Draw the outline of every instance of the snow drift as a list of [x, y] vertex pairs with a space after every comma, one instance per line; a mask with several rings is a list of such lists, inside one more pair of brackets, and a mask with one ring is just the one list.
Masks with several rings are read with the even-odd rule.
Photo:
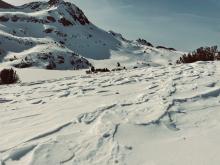
[[173, 164], [182, 165], [190, 164], [201, 165], [219, 165], [220, 159], [219, 155], [220, 149], [218, 145], [220, 136], [220, 83], [219, 79], [220, 71], [219, 62], [199, 62], [193, 64], [132, 69], [124, 71], [89, 75], [82, 74], [83, 71], [54, 71], [38, 69], [16, 69], [23, 83], [7, 86], [0, 86], [0, 164], [7, 165], [58, 165], [62, 164], [69, 165], [112, 165], [116, 164], [123, 165], [169, 165]]

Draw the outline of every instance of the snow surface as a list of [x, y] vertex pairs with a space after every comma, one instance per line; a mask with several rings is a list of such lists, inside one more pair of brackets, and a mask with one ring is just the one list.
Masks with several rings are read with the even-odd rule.
[[[48, 2], [35, 2], [11, 9], [0, 9], [0, 69], [21, 64], [31, 64], [32, 68], [16, 69], [21, 81], [17, 84], [0, 86], [0, 165], [111, 165], [115, 164], [126, 165], [219, 165], [220, 159], [219, 155], [220, 149], [217, 144], [220, 138], [220, 67], [219, 62], [200, 62], [184, 65], [176, 65], [175, 62], [184, 52], [153, 48], [147, 41], [143, 43], [127, 40], [122, 35], [112, 31], [107, 32], [97, 27], [89, 21], [81, 10], [73, 4], [67, 3], [62, 0], [52, 0]], [[77, 70], [89, 68], [93, 65], [99, 68], [107, 68], [111, 69], [116, 67], [117, 61], [128, 70], [107, 73], [85, 74], [85, 70]], [[55, 64], [54, 70], [42, 70], [49, 64]]]
[[[220, 159], [219, 155], [220, 151], [218, 144], [220, 137], [220, 67], [219, 62], [198, 62], [193, 64], [137, 68], [124, 71], [86, 75], [83, 71], [47, 71], [36, 69], [17, 69], [22, 81], [18, 84], [4, 86], [0, 86], [0, 165], [58, 165], [62, 164], [69, 165], [110, 165], [115, 164], [126, 165], [219, 165]], [[46, 75], [41, 77], [37, 74]]]

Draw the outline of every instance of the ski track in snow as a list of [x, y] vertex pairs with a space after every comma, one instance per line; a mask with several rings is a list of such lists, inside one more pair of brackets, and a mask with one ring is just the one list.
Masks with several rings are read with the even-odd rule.
[[[193, 137], [199, 141], [201, 135], [197, 132], [207, 132], [213, 135], [214, 129], [219, 131], [220, 119], [220, 114], [218, 110], [220, 107], [220, 85], [219, 80], [220, 72], [219, 63], [205, 62], [200, 62], [195, 64], [160, 67], [153, 67], [136, 69], [124, 71], [90, 75], [79, 75], [49, 80], [21, 83], [17, 85], [0, 86], [0, 161], [2, 165], [7, 164], [31, 164], [35, 165], [58, 164], [88, 164], [92, 165], [105, 164], [176, 164], [178, 157], [172, 160], [167, 157], [169, 152], [162, 154], [163, 163], [154, 159], [158, 152], [152, 148], [150, 154], [148, 151], [151, 145], [158, 142], [161, 147], [168, 146], [171, 141], [178, 146], [182, 137], [185, 140], [189, 138], [193, 141]], [[194, 159], [186, 158], [186, 162], [180, 162], [179, 164], [192, 162], [194, 164], [209, 163], [204, 161], [206, 158]], [[215, 158], [212, 164], [217, 165], [220, 160], [219, 158]], [[138, 131], [143, 129], [144, 136], [138, 135]], [[195, 154], [199, 157], [207, 152], [203, 152]], [[219, 149], [214, 148], [213, 154], [218, 153]], [[141, 155], [145, 155], [137, 160], [133, 159]], [[190, 148], [191, 143], [184, 144]], [[184, 154], [184, 149], [179, 152]], [[129, 137], [124, 135], [130, 133]], [[207, 147], [214, 147], [211, 144]], [[139, 143], [135, 143], [138, 138]], [[211, 154], [207, 154], [208, 159]], [[148, 134], [144, 134], [147, 130]], [[173, 150], [173, 154], [177, 153]]]

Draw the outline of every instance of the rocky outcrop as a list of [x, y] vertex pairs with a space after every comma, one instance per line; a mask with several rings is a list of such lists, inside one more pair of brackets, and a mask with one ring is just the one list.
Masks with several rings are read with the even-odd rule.
[[151, 45], [151, 43], [146, 41], [146, 40], [140, 38], [136, 40], [139, 44], [151, 47], [154, 47], [152, 43]]
[[11, 9], [9, 8], [13, 9], [11, 8], [16, 8], [16, 7], [1, 0], [0, 1], [0, 8], [7, 9]]
[[164, 46], [158, 46], [155, 48], [159, 49], [163, 49], [171, 51], [175, 51], [177, 50], [173, 48], [169, 48]]
[[64, 2], [63, 0], [49, 0], [48, 4], [52, 6], [53, 5], [57, 5]]

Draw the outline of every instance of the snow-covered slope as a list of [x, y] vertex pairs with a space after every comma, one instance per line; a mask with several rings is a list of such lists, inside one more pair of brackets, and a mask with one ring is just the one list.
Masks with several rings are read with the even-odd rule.
[[87, 68], [91, 65], [88, 60], [92, 62], [95, 65], [103, 64], [102, 60], [106, 60], [106, 67], [110, 67], [117, 62], [121, 62], [125, 65], [130, 65], [134, 66], [138, 64], [144, 65], [149, 64], [167, 64], [176, 60], [182, 53], [163, 49], [159, 49], [145, 45], [135, 41], [128, 41], [118, 34], [113, 32], [107, 32], [97, 27], [89, 21], [82, 11], [76, 5], [60, 0], [51, 0], [48, 2], [34, 2], [18, 7], [4, 8], [0, 8], [0, 61], [4, 63], [4, 65], [12, 65], [18, 67], [28, 67], [33, 66], [42, 68], [46, 68], [48, 66], [57, 69]]
[[[22, 63], [25, 63], [36, 66], [44, 67], [50, 63], [56, 63], [56, 69], [77, 68], [86, 68], [90, 65], [86, 59], [78, 55], [79, 53], [85, 57], [89, 57], [92, 56], [98, 59], [100, 54], [109, 55], [109, 49], [115, 47], [117, 41], [106, 32], [98, 28], [91, 24], [80, 9], [74, 5], [70, 3], [62, 1], [51, 1], [47, 2], [36, 2], [24, 5], [14, 9], [0, 9], [0, 43], [2, 61], [15, 65]], [[108, 44], [109, 45], [105, 47], [104, 44]], [[94, 39], [90, 39], [93, 37], [94, 35]]]
[[[112, 73], [86, 75], [81, 71], [74, 72], [70, 71], [51, 71], [32, 69], [16, 70], [21, 77], [22, 83], [16, 85], [0, 86], [0, 164], [5, 165], [58, 165], [62, 164], [69, 165], [111, 165], [115, 164], [124, 165], [202, 165], [219, 165], [220, 159], [219, 155], [220, 149], [218, 145], [220, 136], [220, 67], [219, 62], [200, 62], [195, 64], [142, 68]], [[35, 75], [43, 77], [36, 79]], [[47, 79], [42, 75], [48, 75]]]

